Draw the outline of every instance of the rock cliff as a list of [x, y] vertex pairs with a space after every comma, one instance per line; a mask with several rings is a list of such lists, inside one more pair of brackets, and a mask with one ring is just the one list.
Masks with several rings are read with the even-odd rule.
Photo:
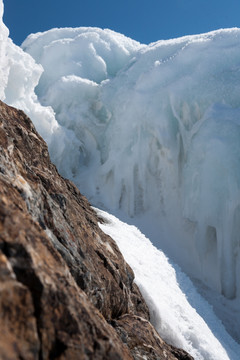
[[0, 101], [0, 360], [30, 359], [109, 359], [113, 360], [128, 359], [193, 359], [190, 355], [165, 343], [150, 324], [148, 310], [143, 298], [134, 282], [134, 273], [124, 260], [114, 241], [102, 232], [98, 226], [99, 220], [88, 202], [71, 182], [62, 178], [50, 160], [46, 144], [36, 131], [31, 121], [23, 112], [8, 106]]

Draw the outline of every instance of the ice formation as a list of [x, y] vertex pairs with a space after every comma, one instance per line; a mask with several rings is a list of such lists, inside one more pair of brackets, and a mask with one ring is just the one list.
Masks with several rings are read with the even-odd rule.
[[[62, 144], [61, 154], [52, 152], [52, 157], [64, 175], [72, 178], [86, 195], [95, 203], [113, 211], [120, 211], [135, 219], [142, 216], [146, 225], [143, 229], [155, 243], [178, 261], [184, 269], [229, 298], [239, 296], [240, 272], [239, 241], [240, 199], [239, 195], [240, 177], [239, 137], [240, 113], [239, 87], [240, 73], [239, 59], [240, 53], [240, 29], [221, 30], [205, 34], [158, 42], [146, 46], [108, 30], [92, 28], [72, 29], [57, 29], [29, 36], [21, 47], [45, 68], [36, 90], [41, 103], [53, 107], [58, 123], [64, 128], [74, 132], [77, 141], [68, 148]], [[154, 230], [158, 234], [154, 238], [146, 219], [150, 217], [155, 218]]]
[[[8, 37], [8, 29], [0, 21], [0, 99], [25, 111], [32, 119], [37, 129], [48, 143], [52, 158], [63, 175], [73, 180], [95, 205], [112, 211], [138, 225], [157, 247], [164, 249], [188, 274], [201, 280], [228, 298], [238, 300], [240, 296], [240, 256], [239, 252], [240, 202], [239, 190], [240, 184], [240, 109], [239, 86], [240, 29], [221, 30], [205, 34], [144, 45], [111, 31], [94, 28], [54, 29], [47, 32], [30, 35], [19, 49]], [[181, 341], [172, 335], [172, 341], [186, 343], [189, 339], [189, 327], [183, 329]], [[152, 300], [160, 289], [146, 289], [145, 297]], [[208, 347], [203, 338], [195, 342], [194, 349]], [[168, 266], [162, 256], [157, 258], [155, 267]], [[186, 311], [186, 317], [192, 317], [184, 304], [179, 311]], [[225, 350], [225, 334], [219, 338]], [[171, 336], [171, 330], [166, 327], [165, 337]], [[184, 319], [179, 317], [179, 327], [184, 326]], [[3, 4], [0, 0], [0, 19], [3, 11]], [[207, 315], [205, 321], [212, 323], [211, 316]]]

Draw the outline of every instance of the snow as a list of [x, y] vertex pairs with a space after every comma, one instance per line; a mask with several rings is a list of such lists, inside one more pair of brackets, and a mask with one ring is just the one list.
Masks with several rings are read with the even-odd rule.
[[[100, 228], [115, 240], [123, 255], [134, 271], [135, 275], [135, 282], [139, 287], [149, 307], [152, 322], [161, 336], [169, 343], [184, 349], [190, 353], [197, 360], [216, 360], [239, 359], [240, 350], [240, 346], [233, 341], [207, 302], [200, 296], [187, 276], [176, 266], [173, 267], [162, 251], [153, 246], [149, 240], [135, 227], [122, 222], [115, 217], [103, 211], [96, 209], [97, 213], [104, 221], [104, 223], [99, 223]], [[207, 318], [207, 324], [199, 314], [200, 313]], [[194, 302], [195, 308], [190, 304]]]
[[[29, 35], [20, 48], [14, 44], [8, 36], [8, 30], [2, 22], [3, 4], [0, 0], [0, 99], [25, 111], [31, 118], [40, 134], [47, 141], [52, 159], [63, 176], [72, 179], [94, 205], [108, 210], [136, 226], [189, 275], [199, 287], [199, 291], [212, 303], [217, 314], [233, 337], [240, 343], [240, 195], [240, 84], [240, 29], [224, 29], [205, 34], [185, 37], [144, 45], [108, 29], [90, 28], [77, 28], [53, 29], [46, 32]], [[204, 343], [208, 337], [207, 325], [222, 345], [215, 338], [214, 352], [218, 347], [223, 359], [233, 359], [239, 349], [233, 344], [233, 356], [229, 349], [231, 341], [209, 309], [195, 291], [194, 287], [176, 267], [174, 271], [162, 253], [152, 249], [150, 243], [139, 234], [130, 238], [138, 239], [144, 249], [146, 260], [142, 260], [142, 268], [132, 264], [136, 272], [149, 267], [153, 270], [152, 263], [154, 258], [154, 272], [162, 271], [172, 279], [177, 278], [181, 289], [173, 284], [172, 291], [178, 293], [179, 306], [160, 294], [161, 288], [139, 284], [152, 309], [152, 320], [164, 336], [176, 345], [181, 344], [204, 357], [213, 356], [204, 354]], [[182, 290], [187, 295], [190, 303], [204, 319], [205, 325], [196, 317], [196, 324], [189, 324], [190, 305], [183, 300]], [[211, 354], [211, 346], [206, 342], [205, 349]], [[169, 319], [164, 317], [167, 306]], [[164, 318], [164, 325], [160, 325], [160, 317]], [[178, 330], [171, 328], [172, 320]], [[197, 332], [198, 325], [202, 332]], [[145, 278], [142, 272], [141, 281]]]
[[59, 132], [59, 126], [55, 118], [54, 113], [51, 107], [42, 107], [38, 100], [34, 90], [43, 71], [42, 65], [37, 65], [33, 58], [23, 51], [20, 47], [16, 46], [8, 36], [9, 32], [5, 25], [2, 23], [3, 7], [3, 2], [0, 0], [0, 75], [1, 79], [0, 88], [0, 99], [11, 105], [21, 109], [27, 113], [30, 116], [38, 130], [45, 139], [46, 141], [50, 142], [53, 132]]
[[0, 30], [1, 28], [0, 35], [0, 76], [1, 80], [0, 91], [0, 98], [2, 99], [4, 96], [4, 87], [6, 86], [8, 74], [7, 73], [7, 65], [6, 48], [6, 44], [8, 36], [9, 33], [7, 28], [4, 24], [2, 20], [3, 14], [3, 4], [1, 0], [0, 3]]

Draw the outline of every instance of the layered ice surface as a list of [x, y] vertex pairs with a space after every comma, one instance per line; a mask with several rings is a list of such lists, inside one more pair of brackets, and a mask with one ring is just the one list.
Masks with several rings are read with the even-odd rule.
[[[21, 49], [12, 43], [5, 25], [0, 22], [0, 99], [23, 110], [32, 118], [38, 131], [48, 143], [52, 159], [62, 174], [74, 181], [93, 204], [113, 212], [128, 221], [137, 225], [157, 247], [162, 249], [192, 277], [198, 279], [213, 290], [201, 289], [214, 304], [220, 297], [216, 308], [231, 334], [240, 341], [239, 326], [233, 327], [234, 321], [240, 317], [240, 274], [239, 230], [240, 224], [240, 80], [240, 29], [230, 29], [144, 45], [112, 31], [95, 28], [57, 29], [31, 35], [24, 42]], [[123, 242], [121, 249], [135, 271], [136, 279], [153, 309], [152, 318], [162, 335], [176, 345], [182, 346], [200, 359], [238, 359], [240, 352], [238, 345], [231, 343], [224, 332], [217, 333], [211, 307], [200, 309], [204, 301], [196, 296], [191, 297], [186, 287], [189, 283], [178, 276], [179, 287], [184, 283], [191, 303], [204, 318], [214, 335], [208, 335], [207, 325], [199, 325], [205, 335], [194, 339], [194, 334], [200, 320], [194, 317], [193, 324], [186, 321], [194, 315], [186, 301], [179, 295], [179, 307], [169, 299], [173, 298], [180, 290], [164, 255], [152, 255], [148, 241], [142, 240], [142, 235], [131, 236], [130, 227], [116, 226], [118, 233], [129, 231], [129, 241], [139, 242], [143, 258], [139, 261], [128, 253], [128, 244]], [[148, 287], [141, 282], [148, 267], [154, 272], [155, 286]], [[174, 291], [167, 293], [169, 298], [165, 297], [166, 304], [162, 303], [160, 293], [168, 290], [162, 286], [164, 279]], [[177, 318], [164, 318], [164, 307], [170, 305]], [[221, 346], [214, 340], [214, 352], [209, 348], [207, 337], [215, 336], [221, 342]], [[3, 11], [3, 4], [0, 0], [0, 19]], [[158, 282], [159, 271], [165, 275]], [[161, 315], [165, 324], [161, 329]], [[167, 323], [174, 324], [174, 328], [168, 327]], [[143, 273], [139, 280], [138, 271]], [[176, 335], [181, 326], [180, 336]]]
[[[240, 274], [239, 267], [240, 198], [239, 194], [240, 180], [240, 45], [240, 29], [221, 30], [210, 33], [143, 45], [114, 32], [95, 28], [57, 29], [29, 36], [21, 47], [45, 68], [36, 90], [41, 103], [54, 109], [58, 123], [63, 129], [74, 132], [74, 142], [57, 144], [59, 139], [54, 138], [50, 143], [53, 158], [62, 173], [73, 180], [94, 204], [122, 213], [135, 220], [141, 217], [142, 230], [160, 247], [181, 264], [185, 271], [198, 278], [231, 300], [239, 295]], [[156, 219], [151, 227], [146, 218]]]

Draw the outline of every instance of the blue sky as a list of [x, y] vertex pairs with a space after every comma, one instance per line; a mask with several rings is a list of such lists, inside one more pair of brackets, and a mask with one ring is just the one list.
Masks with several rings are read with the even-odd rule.
[[4, 20], [10, 31], [10, 36], [16, 44], [20, 45], [29, 33], [47, 30], [54, 27], [62, 27], [95, 26], [115, 30], [143, 43], [147, 43], [162, 39], [167, 39], [177, 37], [184, 35], [201, 33], [221, 28], [240, 26], [240, 0], [123, 0], [119, 1], [109, 0], [16, 0], [4, 0], [5, 10]]

